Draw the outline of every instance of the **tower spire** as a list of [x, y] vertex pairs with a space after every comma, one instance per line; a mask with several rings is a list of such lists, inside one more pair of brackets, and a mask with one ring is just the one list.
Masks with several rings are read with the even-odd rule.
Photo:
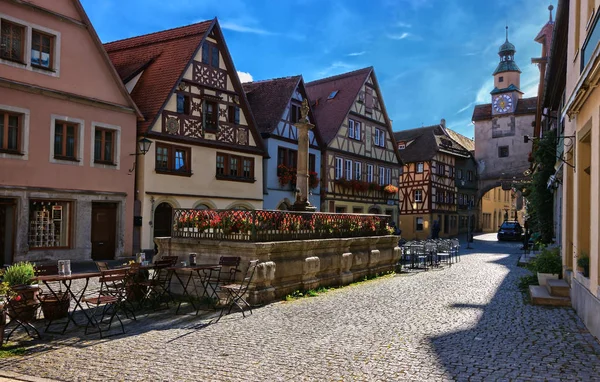
[[505, 29], [506, 27], [506, 40], [508, 43], [508, 26], [506, 25]]
[[553, 16], [552, 12], [554, 8], [552, 4], [548, 6], [549, 14], [549, 22], [551, 23], [553, 20]]

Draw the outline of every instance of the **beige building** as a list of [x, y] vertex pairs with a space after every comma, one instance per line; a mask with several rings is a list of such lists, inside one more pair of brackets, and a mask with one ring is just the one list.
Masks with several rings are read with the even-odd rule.
[[[481, 225], [483, 232], [489, 233], [496, 232], [504, 220], [515, 220], [516, 206], [516, 198], [512, 190], [504, 190], [500, 187], [496, 187], [483, 194], [481, 206]], [[517, 218], [521, 225], [523, 225], [522, 213], [517, 213]]]
[[220, 209], [258, 209], [263, 207], [263, 142], [258, 132], [245, 95], [217, 20], [213, 19], [195, 24], [108, 43], [104, 45], [122, 80], [147, 120], [138, 124], [138, 136], [153, 140], [153, 147], [146, 155], [137, 157], [136, 178], [136, 227], [134, 231], [134, 245], [143, 249], [154, 248], [154, 237], [171, 236], [173, 208]]
[[[577, 1], [559, 1], [556, 21], [558, 25], [568, 16], [568, 34], [566, 68], [566, 88], [564, 94], [564, 104], [558, 117], [564, 124], [564, 131], [561, 135], [573, 138], [565, 139], [564, 156], [571, 166], [563, 166], [562, 250], [567, 277], [571, 279], [571, 293], [573, 305], [582, 319], [593, 334], [600, 338], [600, 192], [600, 88], [600, 49], [599, 0], [579, 0]], [[585, 276], [578, 267], [577, 259], [589, 255], [589, 276]]]

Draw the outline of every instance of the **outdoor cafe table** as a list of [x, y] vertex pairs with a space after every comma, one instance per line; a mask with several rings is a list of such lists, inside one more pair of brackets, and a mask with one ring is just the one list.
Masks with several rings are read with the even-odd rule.
[[[65, 332], [71, 322], [76, 326], [80, 326], [75, 320], [74, 316], [77, 310], [80, 310], [85, 316], [88, 322], [92, 322], [92, 320], [81, 304], [81, 300], [85, 293], [89, 284], [89, 280], [92, 278], [101, 276], [101, 272], [89, 272], [87, 273], [74, 273], [70, 275], [43, 275], [34, 277], [33, 279], [39, 282], [43, 282], [56, 299], [60, 301], [60, 299], [56, 291], [52, 287], [50, 283], [59, 282], [64, 286], [70, 297], [74, 300], [75, 304], [72, 310], [69, 311], [67, 320], [61, 334]], [[72, 288], [72, 282], [75, 280], [81, 280], [85, 278], [85, 283], [82, 289], [77, 293], [74, 292]], [[45, 330], [48, 332], [49, 323]]]
[[[196, 305], [189, 289], [191, 283], [192, 284], [195, 292], [197, 290], [197, 286], [194, 280], [194, 273], [196, 274], [204, 290], [203, 291], [201, 297], [212, 298], [218, 297], [216, 292], [218, 285], [211, 285], [211, 280], [213, 280], [213, 272], [220, 272], [221, 268], [221, 265], [211, 264], [196, 264], [198, 265], [182, 266], [177, 266], [166, 268], [171, 271], [172, 271], [183, 289], [182, 297], [188, 297], [188, 302], [192, 305], [195, 310], [197, 315], [201, 307]], [[179, 303], [176, 312], [177, 315], [182, 304], [184, 302], [182, 298]], [[181, 274], [187, 275], [187, 279], [183, 280]], [[209, 293], [209, 287], [211, 291]]]

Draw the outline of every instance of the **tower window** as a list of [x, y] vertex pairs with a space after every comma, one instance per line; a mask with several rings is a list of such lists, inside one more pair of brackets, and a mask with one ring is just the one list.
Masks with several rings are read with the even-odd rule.
[[498, 148], [498, 156], [502, 158], [503, 157], [508, 157], [509, 155], [509, 147], [507, 146], [501, 146], [499, 147]]
[[500, 76], [498, 80], [499, 83], [502, 83], [504, 80], [503, 76]]

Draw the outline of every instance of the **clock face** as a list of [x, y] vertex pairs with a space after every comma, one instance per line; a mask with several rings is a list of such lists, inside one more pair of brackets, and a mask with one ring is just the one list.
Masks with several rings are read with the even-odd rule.
[[493, 105], [494, 109], [497, 113], [506, 113], [512, 111], [513, 107], [513, 102], [511, 96], [507, 94], [503, 94], [495, 97], [493, 101]]

